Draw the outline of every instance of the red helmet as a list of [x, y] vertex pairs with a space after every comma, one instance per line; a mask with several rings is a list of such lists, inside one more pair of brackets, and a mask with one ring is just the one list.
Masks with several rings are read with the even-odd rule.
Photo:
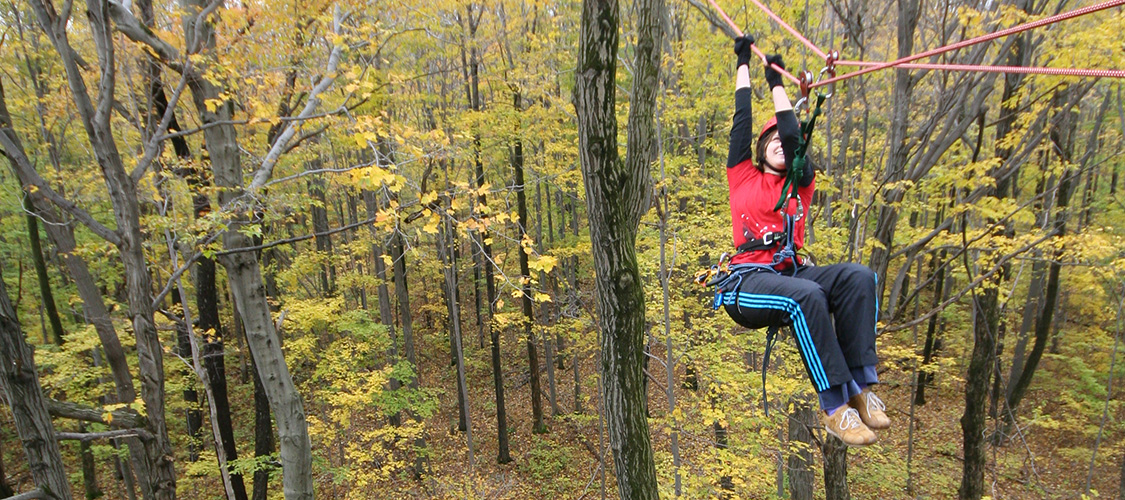
[[765, 136], [772, 130], [776, 128], [777, 124], [777, 120], [776, 115], [770, 117], [762, 128], [758, 138], [759, 141]]

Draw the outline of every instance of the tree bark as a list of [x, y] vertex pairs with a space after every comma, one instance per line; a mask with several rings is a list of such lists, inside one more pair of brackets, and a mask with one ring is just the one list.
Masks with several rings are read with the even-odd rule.
[[24, 208], [27, 212], [25, 216], [29, 239], [29, 248], [36, 272], [40, 295], [45, 312], [51, 327], [52, 338], [55, 344], [61, 346], [63, 342], [63, 329], [54, 298], [52, 294], [50, 281], [41, 247], [37, 214], [30, 196], [25, 195], [23, 201]]
[[814, 487], [815, 476], [812, 467], [813, 460], [812, 451], [812, 436], [810, 429], [816, 425], [816, 409], [807, 401], [794, 398], [792, 411], [788, 423], [788, 444], [789, 496], [791, 500], [812, 500]]
[[457, 374], [457, 383], [461, 407], [459, 412], [463, 423], [468, 453], [468, 464], [471, 471], [475, 467], [474, 448], [470, 418], [465, 366], [462, 346], [460, 312], [460, 306], [458, 302], [456, 261], [453, 254], [454, 231], [448, 220], [443, 218], [441, 226], [442, 230], [438, 236], [440, 257], [442, 261], [447, 306], [449, 312], [450, 334], [453, 344]]
[[[212, 82], [197, 73], [188, 77], [188, 86], [202, 123], [210, 126], [204, 130], [204, 139], [208, 147], [215, 183], [220, 189], [219, 204], [231, 210], [232, 217], [222, 238], [225, 252], [220, 259], [226, 270], [232, 293], [246, 332], [247, 341], [277, 425], [283, 474], [282, 478], [284, 494], [288, 500], [311, 499], [313, 494], [311, 447], [303, 404], [284, 359], [266, 297], [259, 263], [254, 253], [239, 250], [253, 245], [252, 239], [238, 230], [252, 222], [253, 207], [245, 206], [240, 152], [234, 127], [230, 124], [233, 105], [230, 101], [208, 106], [208, 101], [219, 99], [221, 92]], [[181, 0], [184, 8], [183, 26], [188, 45], [213, 49], [215, 39], [210, 17], [206, 17], [201, 25], [195, 25], [196, 16], [206, 5], [202, 0]]]
[[[528, 255], [532, 248], [527, 229], [528, 216], [525, 190], [523, 140], [518, 136], [513, 140], [511, 163], [514, 171], [518, 218], [521, 246], [518, 257], [520, 267], [521, 301], [524, 318], [522, 323], [528, 355], [533, 423], [533, 433], [544, 433], [548, 431], [543, 415], [539, 366], [536, 337], [534, 334], [535, 320], [533, 312], [531, 280]], [[517, 115], [522, 109], [521, 97], [519, 89], [513, 89], [513, 106]], [[520, 127], [517, 121], [516, 128], [517, 135]]]
[[[889, 183], [904, 179], [905, 175], [907, 157], [910, 150], [910, 145], [907, 140], [910, 103], [916, 81], [911, 72], [897, 71], [894, 76], [894, 89], [891, 121], [888, 126], [889, 135], [888, 140], [889, 150], [884, 175]], [[870, 260], [870, 268], [880, 277], [878, 295], [882, 297], [885, 284], [889, 259], [899, 215], [896, 205], [903, 199], [904, 189], [896, 187], [889, 190], [884, 194], [884, 203], [880, 206], [874, 235], [881, 244], [872, 249]], [[914, 36], [918, 24], [920, 0], [896, 0], [898, 14], [897, 29], [897, 55], [904, 58], [913, 52]]]
[[45, 400], [40, 385], [32, 350], [25, 339], [2, 278], [0, 278], [0, 386], [8, 402], [14, 424], [23, 446], [32, 478], [36, 486], [51, 498], [63, 500], [71, 499], [70, 487]]
[[[502, 464], [511, 462], [501, 356], [500, 347], [500, 332], [492, 323], [496, 299], [494, 267], [489, 226], [491, 211], [488, 206], [485, 190], [486, 182], [482, 157], [481, 135], [478, 129], [473, 131], [473, 153], [477, 193], [476, 204], [477, 215], [483, 228], [473, 234], [479, 248], [485, 281], [488, 316], [484, 326], [488, 331], [491, 348], [491, 359], [497, 415], [498, 450], [497, 461]], [[478, 113], [482, 108], [479, 86], [479, 51], [475, 43], [469, 47], [467, 61], [464, 47], [462, 47], [462, 62], [465, 74], [467, 99], [472, 110]], [[466, 7], [466, 16], [469, 40], [474, 40], [480, 20], [480, 15], [474, 15], [472, 5]]]
[[651, 193], [650, 167], [656, 155], [654, 121], [664, 5], [661, 0], [639, 0], [635, 7], [638, 32], [628, 124], [627, 157], [621, 162], [617, 149], [615, 105], [619, 10], [616, 0], [585, 0], [583, 8], [574, 100], [577, 115], [580, 158], [586, 192], [592, 251], [594, 261], [598, 319], [601, 334], [602, 398], [606, 414], [609, 445], [613, 452], [620, 498], [643, 499], [658, 497], [653, 455], [645, 413], [648, 405], [644, 391], [643, 354], [645, 319], [644, 295], [634, 244], [641, 215], [649, 208]]
[[[416, 391], [419, 387], [417, 372], [418, 367], [414, 345], [412, 316], [409, 293], [407, 285], [406, 270], [403, 236], [401, 231], [396, 230], [391, 239], [392, 265], [399, 318], [403, 336], [403, 348], [406, 359], [414, 369], [414, 375], [408, 382], [408, 386]], [[415, 477], [418, 478], [422, 476], [425, 467], [423, 450], [427, 447], [424, 438], [420, 436], [415, 439], [414, 446], [417, 453], [414, 466]]]
[[826, 434], [822, 448], [825, 462], [824, 469], [825, 495], [826, 500], [850, 500], [850, 494], [847, 481], [847, 446], [836, 437]]
[[145, 498], [175, 499], [175, 474], [172, 450], [166, 427], [163, 352], [153, 318], [151, 283], [144, 251], [144, 240], [140, 226], [140, 211], [135, 182], [125, 169], [111, 129], [111, 117], [116, 75], [115, 53], [108, 4], [105, 0], [87, 3], [87, 15], [99, 59], [98, 100], [96, 104], [90, 98], [83, 75], [74, 57], [75, 53], [67, 38], [66, 26], [70, 20], [60, 18], [50, 3], [32, 3], [40, 24], [62, 60], [72, 99], [77, 109], [112, 202], [116, 228], [114, 234], [125, 272], [126, 294], [138, 352], [142, 399], [148, 413], [149, 430], [155, 438], [143, 442], [148, 467], [147, 476], [140, 481]]

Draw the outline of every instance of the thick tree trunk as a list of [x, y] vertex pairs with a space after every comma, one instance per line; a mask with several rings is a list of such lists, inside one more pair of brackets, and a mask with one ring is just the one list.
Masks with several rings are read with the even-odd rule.
[[[216, 186], [220, 188], [219, 204], [231, 209], [232, 218], [222, 238], [226, 252], [220, 259], [226, 270], [232, 293], [246, 332], [247, 341], [277, 425], [283, 474], [282, 478], [284, 494], [288, 500], [311, 499], [313, 494], [311, 462], [311, 447], [302, 399], [295, 386], [276, 336], [275, 327], [266, 298], [259, 263], [255, 254], [241, 249], [252, 246], [252, 239], [238, 230], [252, 221], [246, 213], [253, 213], [252, 207], [245, 206], [243, 200], [243, 179], [236, 133], [230, 122], [233, 104], [225, 101], [216, 106], [212, 101], [220, 97], [220, 89], [207, 79], [196, 75], [187, 81], [202, 124], [214, 124], [204, 130], [204, 139], [208, 147]], [[214, 47], [215, 39], [209, 16], [200, 26], [195, 24], [198, 12], [203, 9], [206, 2], [199, 0], [181, 0], [184, 8], [183, 27], [189, 46], [196, 44], [207, 49]]]
[[664, 6], [662, 0], [641, 0], [634, 6], [639, 33], [635, 48], [634, 77], [628, 122], [627, 157], [623, 163], [618, 155], [615, 104], [619, 17], [619, 7], [615, 0], [585, 0], [583, 9], [574, 101], [577, 113], [580, 158], [585, 186], [595, 274], [598, 323], [601, 330], [602, 399], [605, 410], [610, 447], [613, 451], [620, 498], [637, 499], [657, 498], [657, 482], [646, 416], [647, 402], [644, 391], [643, 346], [645, 323], [644, 294], [636, 256], [635, 240], [641, 215], [649, 208], [651, 193], [650, 167], [656, 154], [654, 121]]
[[10, 301], [4, 282], [0, 278], [0, 384], [11, 411], [15, 427], [23, 446], [32, 478], [36, 486], [50, 498], [68, 500], [72, 498], [69, 484], [44, 396], [40, 385], [32, 350], [25, 340], [18, 319]]

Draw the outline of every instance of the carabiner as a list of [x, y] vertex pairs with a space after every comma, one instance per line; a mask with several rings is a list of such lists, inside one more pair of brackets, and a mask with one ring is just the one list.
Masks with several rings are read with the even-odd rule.
[[799, 86], [802, 96], [797, 102], [794, 108], [795, 112], [809, 111], [809, 104], [810, 86], [814, 81], [813, 74], [807, 70], [803, 70], [800, 75], [800, 82]]
[[[827, 55], [825, 59], [825, 66], [819, 73], [817, 79], [818, 82], [822, 80], [825, 73], [828, 73], [830, 78], [835, 78], [837, 74], [836, 71], [836, 63], [839, 59], [839, 53], [835, 50], [831, 50]], [[823, 94], [825, 99], [831, 98], [834, 94], [835, 86], [835, 81], [829, 85], [827, 94]]]

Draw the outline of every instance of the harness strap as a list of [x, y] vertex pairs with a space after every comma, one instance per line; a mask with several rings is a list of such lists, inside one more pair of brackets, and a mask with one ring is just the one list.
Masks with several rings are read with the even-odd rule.
[[788, 236], [788, 232], [766, 232], [761, 239], [749, 239], [745, 242], [737, 247], [738, 253], [750, 252], [760, 250], [771, 249], [780, 243], [787, 240]]
[[766, 345], [763, 358], [763, 363], [761, 375], [762, 379], [762, 403], [766, 417], [769, 417], [769, 410], [766, 383], [766, 378], [770, 355], [779, 330], [779, 326], [770, 326], [767, 331], [766, 341]]
[[794, 153], [794, 159], [791, 166], [787, 171], [780, 198], [774, 208], [775, 211], [782, 210], [786, 202], [791, 198], [796, 197], [798, 188], [802, 177], [807, 160], [806, 155], [811, 135], [815, 127], [816, 120], [822, 111], [822, 106], [828, 96], [818, 93], [815, 107], [809, 119], [802, 123], [797, 147]]

